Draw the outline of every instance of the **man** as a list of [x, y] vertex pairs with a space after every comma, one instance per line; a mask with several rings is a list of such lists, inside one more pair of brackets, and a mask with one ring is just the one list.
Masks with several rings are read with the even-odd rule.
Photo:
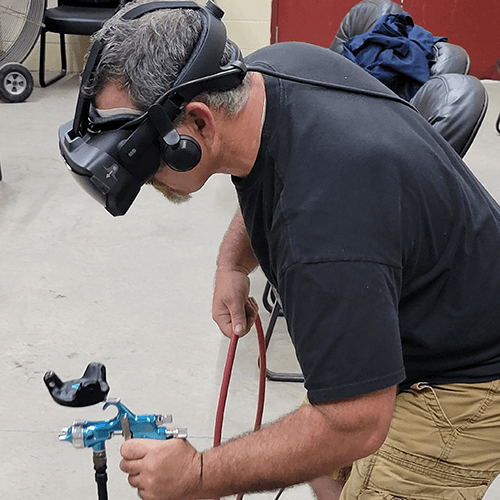
[[[337, 495], [325, 479], [332, 471], [355, 463], [341, 498], [480, 498], [500, 469], [500, 307], [500, 209], [450, 147], [411, 107], [399, 101], [381, 84], [348, 61], [324, 49], [303, 44], [282, 44], [262, 49], [246, 59], [254, 66], [292, 76], [267, 76], [254, 71], [233, 91], [203, 94], [188, 103], [176, 126], [178, 133], [195, 138], [202, 150], [201, 162], [189, 172], [175, 172], [165, 165], [148, 182], [175, 201], [184, 200], [216, 172], [232, 175], [242, 211], [236, 215], [220, 248], [212, 314], [225, 335], [248, 333], [256, 315], [256, 303], [248, 297], [249, 275], [258, 263], [280, 295], [311, 403], [261, 430], [200, 453], [184, 440], [157, 441], [131, 440], [122, 445], [122, 469], [143, 499], [178, 499], [215, 498], [241, 492], [262, 491], [322, 478], [322, 499]], [[131, 22], [113, 18], [96, 36], [103, 44], [102, 58], [88, 92], [100, 114], [123, 108], [145, 110], [169, 88], [186, 60], [199, 32], [199, 18], [189, 8], [158, 11]], [[327, 84], [298, 82], [298, 78]]]

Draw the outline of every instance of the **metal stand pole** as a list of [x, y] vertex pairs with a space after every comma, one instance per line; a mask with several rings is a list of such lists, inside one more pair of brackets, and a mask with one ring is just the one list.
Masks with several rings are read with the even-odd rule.
[[95, 472], [95, 480], [97, 484], [98, 498], [100, 500], [108, 500], [107, 485], [107, 475], [106, 471], [107, 467], [107, 463], [106, 452], [104, 448], [101, 450], [93, 450], [93, 460]]

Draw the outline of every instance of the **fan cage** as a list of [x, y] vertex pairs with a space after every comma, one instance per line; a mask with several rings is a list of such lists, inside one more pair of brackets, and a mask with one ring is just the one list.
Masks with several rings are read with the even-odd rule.
[[22, 63], [32, 50], [38, 38], [42, 25], [45, 8], [45, 0], [0, 0], [0, 65], [11, 62]]

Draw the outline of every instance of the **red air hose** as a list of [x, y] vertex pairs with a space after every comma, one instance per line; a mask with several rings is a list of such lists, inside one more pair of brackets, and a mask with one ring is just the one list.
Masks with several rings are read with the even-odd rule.
[[[234, 359], [238, 340], [238, 336], [234, 334], [231, 337], [226, 360], [219, 398], [216, 419], [214, 437], [214, 446], [218, 446], [221, 442], [223, 418]], [[261, 427], [265, 396], [266, 372], [266, 350], [264, 334], [261, 321], [258, 315], [255, 324], [257, 334], [259, 349], [259, 362], [260, 368], [259, 391], [256, 418], [255, 420], [254, 431], [256, 431]], [[239, 494], [236, 500], [240, 500], [244, 494]]]

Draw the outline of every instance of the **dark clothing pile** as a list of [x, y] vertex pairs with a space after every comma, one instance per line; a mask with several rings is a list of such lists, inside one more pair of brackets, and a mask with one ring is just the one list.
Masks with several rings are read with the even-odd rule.
[[442, 37], [435, 37], [429, 32], [419, 26], [415, 26], [413, 20], [408, 13], [396, 14], [388, 14], [380, 17], [370, 31], [352, 38], [344, 43], [344, 55], [375, 77], [404, 99], [410, 100], [418, 90], [430, 77], [429, 66], [434, 57], [433, 46], [437, 41], [447, 41]]

